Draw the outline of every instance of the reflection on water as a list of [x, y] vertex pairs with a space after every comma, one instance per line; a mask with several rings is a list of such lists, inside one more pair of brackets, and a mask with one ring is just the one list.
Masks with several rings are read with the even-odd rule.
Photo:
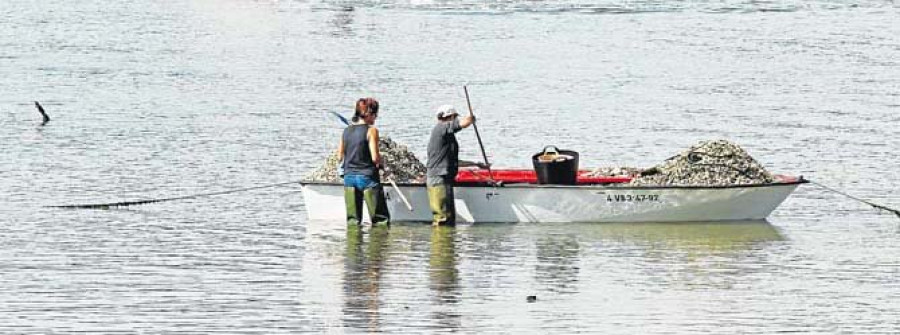
[[362, 227], [355, 225], [347, 225], [345, 267], [343, 282], [344, 292], [344, 316], [343, 320], [346, 327], [361, 329], [368, 331], [375, 332], [380, 329], [380, 320], [379, 309], [381, 301], [380, 291], [383, 269], [385, 265], [386, 252], [390, 244], [389, 226], [377, 226], [370, 229], [365, 235]]
[[701, 252], [709, 252], [746, 249], [756, 243], [782, 240], [783, 238], [776, 228], [767, 221], [763, 220], [756, 221], [727, 222], [669, 223], [615, 224], [588, 224], [582, 232], [591, 235], [604, 239], [639, 242], [666, 248], [691, 249]]
[[442, 226], [432, 228], [430, 250], [429, 265], [431, 284], [432, 289], [441, 294], [440, 301], [453, 303], [457, 301], [456, 293], [458, 290], [458, 277], [457, 260], [454, 240], [456, 232], [454, 227], [448, 227]]
[[335, 11], [332, 17], [328, 21], [333, 29], [331, 29], [330, 34], [332, 37], [339, 38], [346, 38], [354, 35], [353, 31], [354, 9], [351, 5], [350, 7], [344, 7], [339, 10]]
[[535, 267], [535, 276], [537, 281], [542, 284], [549, 287], [551, 291], [562, 293], [574, 293], [578, 291], [576, 285], [578, 281], [579, 269], [579, 261], [580, 245], [577, 236], [573, 234], [567, 234], [563, 235], [554, 235], [539, 237], [535, 243], [537, 259], [537, 264]]
[[[465, 279], [475, 286], [489, 288], [523, 265], [527, 265], [536, 284], [550, 294], [576, 294], [581, 292], [580, 282], [614, 274], [609, 281], [643, 282], [647, 285], [690, 289], [728, 286], [761, 270], [760, 265], [769, 262], [768, 257], [784, 238], [775, 227], [766, 221], [721, 223], [657, 223], [635, 224], [585, 223], [557, 224], [481, 224], [456, 227], [432, 227], [428, 225], [396, 225], [392, 228], [376, 227], [364, 234], [363, 229], [351, 225], [347, 230], [344, 272], [345, 319], [348, 325], [377, 330], [380, 318], [379, 305], [385, 298], [380, 289], [384, 272], [400, 271], [403, 278], [411, 278], [411, 273], [421, 272], [426, 275], [432, 311], [429, 317], [447, 327], [460, 322], [457, 307], [463, 300], [461, 281]], [[391, 258], [386, 256], [392, 244], [398, 251], [409, 246], [402, 257]], [[414, 252], [416, 246], [427, 247], [427, 252], [419, 255]], [[523, 261], [523, 257], [533, 253], [533, 261]]]
[[592, 225], [580, 231], [584, 241], [591, 241], [611, 259], [613, 264], [630, 265], [637, 264], [636, 273], [623, 280], [641, 280], [647, 285], [668, 289], [706, 290], [714, 287], [728, 289], [764, 270], [764, 265], [770, 262], [769, 258], [778, 247], [778, 242], [784, 239], [775, 227], [765, 221], [748, 221], [721, 223], [675, 223], [613, 224]]
[[[342, 253], [334, 253], [330, 246], [340, 229], [326, 229], [317, 231], [311, 240], [309, 252], [321, 252], [320, 256], [337, 258], [342, 266], [342, 305], [340, 316], [342, 327], [368, 332], [389, 332], [392, 328], [391, 322], [397, 321], [393, 316], [399, 307], [398, 300], [413, 299], [412, 303], [426, 305], [415, 308], [405, 305], [400, 313], [401, 318], [423, 313], [420, 318], [435, 323], [427, 327], [447, 329], [455, 329], [461, 327], [461, 316], [456, 305], [461, 301], [460, 274], [458, 267], [459, 257], [456, 248], [457, 230], [453, 227], [432, 227], [428, 225], [410, 225], [396, 224], [391, 227], [379, 226], [374, 227], [349, 225], [346, 229], [344, 248]], [[333, 262], [326, 261], [318, 265], [326, 267]], [[399, 253], [399, 257], [389, 257], [394, 253]], [[423, 274], [424, 280], [416, 279]]]
[[454, 305], [458, 303], [460, 298], [459, 275], [457, 267], [458, 262], [455, 245], [456, 227], [441, 226], [432, 228], [429, 258], [429, 271], [430, 287], [433, 292], [432, 302], [437, 306], [431, 316], [441, 327], [452, 329], [460, 327], [461, 318]]

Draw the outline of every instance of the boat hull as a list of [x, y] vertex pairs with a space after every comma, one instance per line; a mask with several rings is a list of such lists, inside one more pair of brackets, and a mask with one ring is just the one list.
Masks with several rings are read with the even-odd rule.
[[[796, 182], [722, 187], [632, 187], [610, 186], [512, 185], [498, 187], [465, 185], [454, 188], [458, 222], [680, 222], [763, 220], [800, 185], [806, 181], [801, 180]], [[302, 187], [308, 218], [312, 220], [343, 221], [346, 217], [343, 186], [335, 183], [304, 183]], [[427, 222], [432, 219], [425, 186], [420, 184], [406, 184], [398, 186], [412, 206], [412, 211], [408, 210], [393, 187], [384, 187], [392, 221]]]

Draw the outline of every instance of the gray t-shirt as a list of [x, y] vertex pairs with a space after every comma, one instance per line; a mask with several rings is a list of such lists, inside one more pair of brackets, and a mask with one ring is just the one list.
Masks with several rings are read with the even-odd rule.
[[446, 121], [438, 122], [434, 127], [432, 131], [427, 149], [427, 176], [431, 177], [440, 176], [455, 176], [458, 171], [458, 161], [459, 147], [454, 134], [462, 129], [458, 117], [451, 121]]

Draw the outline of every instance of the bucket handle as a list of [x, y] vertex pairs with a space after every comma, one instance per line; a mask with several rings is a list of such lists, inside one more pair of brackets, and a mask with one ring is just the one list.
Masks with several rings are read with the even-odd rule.
[[[543, 155], [544, 155], [548, 154], [548, 152], [551, 152], [557, 155], [559, 155], [559, 150], [556, 146], [550, 145], [546, 146], [545, 146], [543, 150]], [[553, 151], [548, 151], [549, 147], [553, 149]]]

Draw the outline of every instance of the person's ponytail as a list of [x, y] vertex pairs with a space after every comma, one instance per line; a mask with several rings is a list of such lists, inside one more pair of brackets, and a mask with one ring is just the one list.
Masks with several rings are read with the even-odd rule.
[[369, 97], [359, 99], [356, 103], [354, 115], [352, 119], [353, 122], [357, 122], [363, 117], [373, 114], [377, 114], [379, 109], [379, 105], [378, 101], [373, 98]]
[[366, 99], [362, 98], [356, 102], [355, 107], [355, 112], [353, 117], [352, 118], [352, 122], [356, 123], [361, 118], [368, 108], [366, 105]]

